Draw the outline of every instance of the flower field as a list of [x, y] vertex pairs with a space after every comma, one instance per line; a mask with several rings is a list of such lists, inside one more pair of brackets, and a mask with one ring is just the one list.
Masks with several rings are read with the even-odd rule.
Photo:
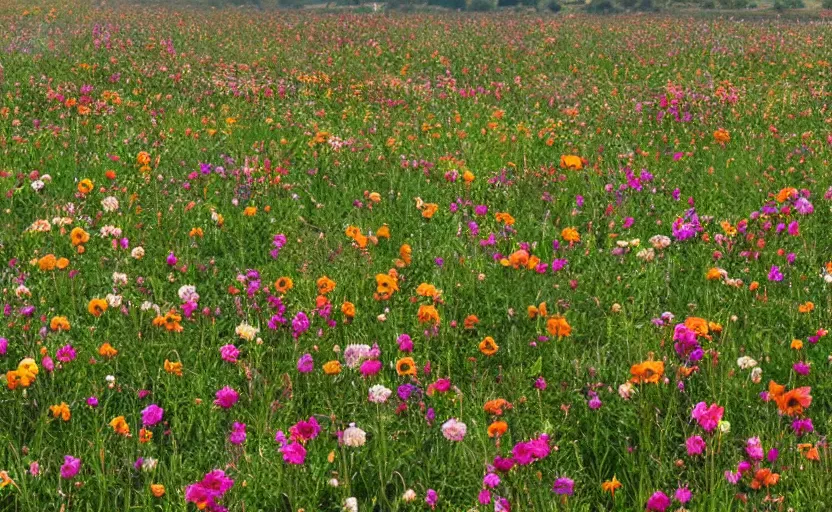
[[832, 24], [760, 18], [754, 22], [655, 15], [597, 17], [569, 15], [278, 11], [82, 5], [65, 1], [42, 3], [14, 1], [0, 5], [0, 246], [3, 316], [0, 347], [0, 511], [601, 511], [822, 511], [832, 509], [828, 434], [832, 428], [832, 168]]

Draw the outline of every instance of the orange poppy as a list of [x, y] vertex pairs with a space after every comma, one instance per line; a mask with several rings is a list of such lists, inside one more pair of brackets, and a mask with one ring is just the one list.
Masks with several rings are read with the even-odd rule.
[[93, 182], [89, 179], [83, 179], [78, 183], [77, 188], [80, 193], [84, 195], [88, 194], [92, 191], [94, 186]]
[[417, 313], [417, 317], [420, 323], [425, 323], [440, 324], [440, 316], [438, 312], [434, 306], [430, 305], [421, 305]]
[[404, 376], [408, 375], [412, 376], [416, 376], [417, 372], [414, 359], [411, 357], [405, 357], [400, 359], [396, 363], [396, 371], [399, 376]]
[[53, 331], [66, 331], [70, 330], [70, 324], [67, 318], [63, 316], [56, 316], [51, 319], [50, 324], [50, 329]]
[[289, 277], [284, 276], [277, 279], [274, 284], [275, 289], [279, 294], [284, 294], [293, 288], [293, 280]]
[[390, 232], [389, 228], [386, 224], [382, 226], [377, 230], [376, 235], [378, 238], [382, 238], [389, 239], [390, 237]]
[[323, 365], [323, 370], [326, 375], [338, 375], [341, 371], [341, 364], [338, 360], [333, 360], [328, 362]]
[[566, 227], [561, 232], [561, 237], [566, 241], [570, 243], [576, 243], [580, 242], [580, 234], [576, 229], [571, 227]]
[[96, 317], [100, 317], [108, 308], [108, 304], [106, 300], [98, 298], [94, 298], [89, 301], [88, 308], [89, 313]]
[[325, 295], [333, 291], [336, 287], [336, 283], [327, 277], [323, 276], [317, 280], [316, 286], [317, 284], [318, 294]]
[[801, 415], [805, 408], [809, 407], [812, 401], [811, 391], [811, 387], [800, 387], [789, 391], [774, 398], [781, 413], [788, 416], [794, 416]]
[[632, 376], [631, 383], [643, 383], [658, 384], [664, 373], [665, 367], [664, 362], [660, 361], [644, 361], [644, 362], [633, 365], [630, 370]]
[[468, 330], [472, 330], [476, 328], [476, 326], [480, 321], [476, 315], [471, 314], [465, 318], [463, 323], [464, 329]]
[[563, 316], [557, 315], [550, 317], [547, 321], [547, 330], [550, 334], [559, 338], [564, 337], [569, 337], [571, 334], [571, 326]]
[[70, 263], [69, 259], [68, 259], [64, 257], [60, 257], [56, 262], [56, 267], [60, 270], [62, 270], [68, 267]]
[[346, 300], [342, 305], [341, 310], [344, 315], [349, 319], [354, 318], [356, 313], [356, 309], [354, 304]]
[[492, 415], [498, 416], [503, 415], [504, 409], [509, 410], [512, 408], [512, 405], [506, 400], [502, 398], [498, 398], [489, 401], [485, 403], [483, 408], [486, 413]]
[[499, 350], [499, 346], [498, 346], [493, 338], [487, 335], [479, 344], [479, 351], [483, 354], [487, 356], [491, 356], [495, 354]]
[[425, 203], [422, 208], [422, 217], [427, 219], [431, 219], [438, 210], [439, 207], [438, 204], [432, 203]]
[[124, 416], [119, 416], [112, 419], [109, 424], [113, 429], [116, 434], [121, 435], [126, 437], [130, 435], [130, 430], [129, 425], [126, 420]]
[[426, 283], [421, 283], [416, 290], [416, 294], [420, 296], [431, 298], [438, 296], [437, 289], [433, 285]]
[[492, 438], [496, 437], [500, 437], [505, 434], [508, 428], [508, 424], [503, 421], [495, 421], [488, 426], [487, 431], [489, 437]]
[[91, 236], [83, 229], [79, 227], [76, 227], [71, 230], [70, 235], [70, 239], [73, 246], [78, 246], [88, 242]]
[[393, 293], [399, 290], [396, 278], [388, 274], [377, 274], [375, 278], [377, 285], [377, 294], [381, 300], [388, 300], [393, 294]]
[[709, 333], [708, 322], [704, 319], [697, 317], [687, 317], [684, 323], [685, 327], [693, 331], [700, 336], [706, 337]]
[[115, 357], [119, 352], [108, 342], [106, 342], [99, 347], [98, 352], [102, 357], [109, 358]]
[[767, 468], [762, 468], [757, 470], [751, 483], [751, 487], [756, 490], [762, 487], [770, 487], [776, 485], [779, 480], [779, 474], [773, 472]]
[[583, 167], [583, 162], [581, 157], [574, 155], [562, 155], [560, 158], [560, 167], [564, 169], [575, 170], [581, 170]]
[[181, 377], [182, 375], [183, 364], [180, 362], [172, 362], [166, 359], [164, 363], [164, 368], [165, 372]]
[[38, 266], [41, 271], [50, 271], [55, 269], [57, 261], [55, 256], [52, 254], [47, 254], [39, 259], [37, 263]]

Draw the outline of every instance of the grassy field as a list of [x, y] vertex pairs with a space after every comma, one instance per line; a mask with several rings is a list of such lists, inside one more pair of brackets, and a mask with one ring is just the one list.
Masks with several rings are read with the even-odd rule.
[[4, 317], [0, 346], [0, 511], [502, 511], [688, 510], [823, 511], [832, 509], [830, 469], [832, 300], [832, 196], [831, 25], [766, 17], [750, 22], [695, 17], [437, 13], [375, 14], [78, 5], [65, 1], [36, 4], [14, 0], [0, 6], [0, 168]]

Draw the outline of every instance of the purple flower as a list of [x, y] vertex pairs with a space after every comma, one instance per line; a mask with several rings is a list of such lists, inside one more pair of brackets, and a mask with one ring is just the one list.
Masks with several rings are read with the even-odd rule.
[[600, 399], [596, 394], [593, 395], [588, 402], [588, 405], [591, 410], [596, 410], [600, 409], [602, 405], [602, 401]]
[[810, 433], [814, 432], [814, 429], [811, 418], [804, 418], [802, 419], [795, 419], [792, 424], [792, 428], [797, 436], [801, 436]]
[[490, 472], [485, 475], [483, 479], [483, 483], [486, 487], [491, 488], [495, 488], [500, 484], [501, 480], [499, 476], [496, 473]]
[[71, 479], [77, 475], [80, 470], [81, 464], [81, 460], [70, 455], [65, 455], [63, 464], [60, 469], [61, 478], [66, 479]]
[[670, 507], [671, 503], [670, 498], [665, 494], [661, 491], [656, 491], [648, 500], [646, 506], [646, 511], [657, 512], [664, 512]]
[[690, 501], [692, 497], [691, 491], [686, 487], [679, 487], [675, 492], [674, 496], [676, 500], [683, 505]]
[[95, 408], [99, 405], [99, 401], [97, 397], [93, 396], [91, 396], [86, 399], [86, 403], [89, 407], [94, 408]]
[[489, 208], [485, 205], [478, 205], [474, 207], [474, 211], [475, 215], [479, 216], [483, 216], [487, 214]]
[[174, 266], [176, 265], [178, 260], [174, 253], [171, 251], [167, 257], [166, 262], [168, 266]]
[[536, 379], [534, 383], [534, 387], [539, 390], [545, 390], [547, 386], [546, 380], [541, 376]]
[[300, 357], [297, 363], [297, 368], [298, 372], [303, 373], [311, 373], [314, 369], [314, 362], [312, 357], [308, 352]]
[[780, 271], [779, 266], [773, 265], [770, 270], [768, 274], [768, 279], [771, 281], [778, 282], [782, 281], [784, 276]]
[[227, 344], [219, 348], [222, 359], [227, 362], [232, 363], [236, 363], [240, 352], [238, 348], [232, 344]]
[[810, 372], [810, 366], [803, 361], [799, 361], [793, 364], [793, 368], [796, 373], [802, 376], [807, 376]]
[[151, 404], [141, 411], [142, 419], [143, 426], [147, 427], [155, 425], [160, 422], [163, 418], [164, 410], [156, 404]]
[[70, 345], [66, 345], [57, 350], [56, 355], [56, 359], [61, 362], [67, 363], [73, 361], [77, 356], [75, 349]]
[[216, 399], [213, 404], [225, 409], [228, 409], [235, 405], [239, 399], [239, 393], [229, 386], [226, 386], [216, 392]]
[[239, 445], [245, 442], [247, 436], [246, 431], [246, 425], [235, 421], [232, 426], [232, 429], [229, 435], [229, 442], [235, 445]]
[[5, 356], [7, 352], [8, 346], [8, 340], [5, 338], [0, 337], [0, 356]]
[[436, 491], [432, 489], [428, 489], [426, 496], [425, 501], [432, 510], [435, 509], [436, 505], [438, 501], [438, 495]]
[[706, 448], [706, 444], [702, 437], [697, 435], [689, 437], [686, 441], [686, 446], [687, 452], [689, 456], [697, 456], [702, 454]]
[[303, 311], [299, 311], [292, 320], [291, 324], [293, 332], [292, 331], [292, 336], [296, 339], [304, 332], [308, 330], [310, 326], [310, 322], [308, 317]]
[[566, 495], [570, 496], [573, 495], [574, 489], [574, 480], [570, 479], [566, 477], [560, 477], [554, 481], [552, 491], [559, 495]]

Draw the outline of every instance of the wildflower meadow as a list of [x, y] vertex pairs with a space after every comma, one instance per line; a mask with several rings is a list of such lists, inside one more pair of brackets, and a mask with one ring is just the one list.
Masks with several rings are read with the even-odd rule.
[[832, 428], [832, 89], [832, 26], [828, 21], [765, 17], [744, 21], [713, 16], [644, 14], [598, 17], [581, 14], [268, 10], [12, 0], [0, 3], [0, 247], [3, 322], [0, 328], [0, 511], [307, 511], [832, 511], [832, 461], [827, 436]]

